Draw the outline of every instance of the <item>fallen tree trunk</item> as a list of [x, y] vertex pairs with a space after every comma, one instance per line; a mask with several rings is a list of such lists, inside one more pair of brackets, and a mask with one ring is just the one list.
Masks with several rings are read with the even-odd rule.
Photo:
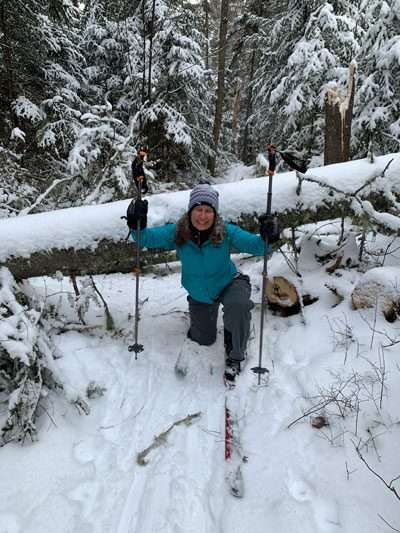
[[[28, 258], [15, 258], [8, 260], [3, 263], [11, 272], [16, 280], [39, 276], [52, 275], [59, 271], [65, 275], [72, 275], [105, 274], [118, 272], [125, 273], [132, 272], [135, 260], [135, 245], [131, 242], [116, 242], [104, 239], [100, 241], [95, 249], [91, 248], [79, 249], [69, 248], [64, 250], [54, 249], [44, 252], [35, 252]], [[166, 252], [153, 250], [141, 253], [143, 258], [142, 265], [155, 264], [174, 259], [174, 254]]]
[[[77, 275], [119, 273], [127, 273], [132, 271], [135, 258], [135, 244], [131, 241], [116, 241], [109, 239], [103, 239], [98, 242], [81, 249], [70, 247], [63, 249], [54, 248], [41, 252], [34, 252], [28, 257], [12, 257], [0, 263], [0, 265], [8, 268], [17, 280], [39, 276], [52, 275], [59, 271], [65, 275], [73, 274]], [[281, 227], [298, 227], [303, 225], [347, 216], [352, 217], [354, 213], [351, 208], [350, 202], [343, 201], [321, 206], [314, 210], [308, 209], [303, 210], [299, 207], [279, 214]], [[174, 253], [161, 250], [141, 250], [142, 266], [156, 264], [177, 259]], [[243, 214], [237, 222], [242, 227], [250, 231], [257, 232], [259, 225], [257, 215]]]
[[[109, 239], [104, 239], [85, 248], [79, 249], [72, 247], [62, 249], [52, 248], [45, 251], [34, 252], [28, 257], [11, 257], [0, 263], [0, 265], [8, 268], [17, 280], [39, 276], [52, 275], [59, 271], [65, 275], [86, 275], [90, 274], [127, 273], [132, 271], [135, 259], [135, 244], [131, 241], [116, 241]], [[283, 227], [296, 227], [305, 224], [338, 217], [347, 214], [340, 205], [330, 207], [326, 205], [314, 211], [308, 210], [300, 211], [296, 209], [280, 214], [280, 220]], [[142, 266], [160, 263], [176, 259], [175, 253], [161, 250], [141, 250]], [[243, 214], [238, 222], [242, 227], [251, 231], [257, 232], [259, 225], [257, 216], [253, 215]]]
[[[58, 271], [66, 275], [104, 274], [118, 272], [126, 273], [132, 271], [135, 255], [135, 245], [126, 239], [126, 225], [120, 218], [126, 211], [129, 201], [121, 201], [110, 204], [73, 208], [21, 217], [0, 220], [0, 265], [8, 268], [17, 279], [53, 274]], [[326, 220], [347, 217], [355, 219], [368, 216], [378, 228], [394, 233], [400, 233], [400, 218], [389, 212], [397, 207], [396, 196], [382, 194], [380, 190], [373, 190], [378, 178], [383, 178], [392, 160], [390, 156], [384, 156], [375, 164], [357, 162], [358, 166], [365, 166], [365, 179], [352, 180], [351, 184], [356, 190], [338, 188], [336, 180], [324, 175], [324, 168], [316, 169], [318, 177], [311, 173], [303, 174], [285, 173], [276, 176], [273, 209], [278, 215], [282, 227], [293, 228]], [[249, 231], [257, 232], [259, 227], [258, 216], [266, 208], [266, 179], [259, 178], [230, 184], [216, 186], [222, 196], [221, 215], [224, 219], [238, 224]], [[185, 211], [190, 191], [173, 192], [149, 196], [149, 226], [176, 221]], [[142, 265], [160, 263], [176, 258], [172, 252], [142, 250]], [[352, 175], [353, 169], [352, 162], [338, 165], [342, 188], [347, 183], [342, 179]], [[394, 170], [390, 176], [392, 183], [391, 188], [395, 188], [397, 175]]]

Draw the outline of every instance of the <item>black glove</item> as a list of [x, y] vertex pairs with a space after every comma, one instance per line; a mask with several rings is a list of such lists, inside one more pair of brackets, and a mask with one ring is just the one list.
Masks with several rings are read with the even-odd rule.
[[266, 214], [259, 217], [260, 227], [260, 231], [259, 229], [260, 234], [264, 241], [271, 245], [279, 241], [280, 239], [280, 230], [278, 218], [271, 215], [266, 215]]
[[140, 229], [143, 229], [147, 227], [148, 200], [142, 200], [136, 199], [138, 200], [132, 200], [128, 207], [126, 216], [127, 222], [128, 227], [133, 230], [137, 230], [138, 224], [140, 222]]

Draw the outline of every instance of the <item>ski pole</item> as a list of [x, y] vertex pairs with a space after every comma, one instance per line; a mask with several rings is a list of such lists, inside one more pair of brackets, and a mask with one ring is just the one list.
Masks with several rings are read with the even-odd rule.
[[[141, 230], [140, 221], [139, 219], [137, 223], [136, 234], [136, 258], [135, 265], [133, 271], [135, 274], [135, 312], [134, 335], [135, 342], [127, 348], [129, 352], [135, 352], [135, 361], [138, 357], [138, 353], [142, 352], [144, 348], [143, 344], [138, 343], [139, 321], [140, 320], [139, 311], [139, 285], [141, 268], [140, 267], [140, 236]], [[138, 195], [137, 199], [141, 200], [141, 195], [142, 183], [139, 179], [137, 186], [138, 190]]]
[[[260, 324], [259, 353], [259, 359], [257, 367], [252, 368], [252, 371], [258, 375], [258, 385], [260, 385], [262, 375], [270, 372], [267, 368], [262, 366], [263, 342], [264, 318], [266, 306], [265, 297], [268, 272], [268, 244], [266, 241], [264, 249], [262, 280], [261, 305]], [[272, 180], [276, 165], [276, 151], [273, 145], [269, 144], [267, 147], [269, 164], [268, 173], [269, 178], [267, 200], [266, 219], [271, 218], [272, 194]]]

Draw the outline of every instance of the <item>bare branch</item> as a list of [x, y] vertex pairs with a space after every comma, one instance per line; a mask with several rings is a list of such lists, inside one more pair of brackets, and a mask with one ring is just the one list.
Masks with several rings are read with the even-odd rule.
[[395, 496], [399, 501], [400, 499], [400, 495], [399, 493], [393, 485], [394, 482], [399, 479], [400, 476], [398, 476], [390, 481], [391, 482], [388, 482], [377, 472], [371, 467], [362, 454], [359, 445], [356, 445], [353, 441], [353, 444], [358, 455], [360, 459], [371, 473], [381, 481]]
[[399, 533], [400, 533], [400, 530], [395, 528], [396, 527], [394, 527], [379, 514], [378, 513], [378, 517], [389, 527], [394, 531], [398, 532]]

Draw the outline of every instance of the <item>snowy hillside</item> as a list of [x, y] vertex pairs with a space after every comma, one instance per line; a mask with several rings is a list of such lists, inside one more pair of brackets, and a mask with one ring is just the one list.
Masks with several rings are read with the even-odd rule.
[[[236, 258], [240, 268], [252, 278], [255, 307], [247, 367], [235, 389], [243, 454], [248, 458], [243, 465], [245, 492], [243, 500], [231, 496], [224, 481], [224, 420], [223, 349], [221, 332], [215, 345], [193, 355], [189, 376], [179, 381], [172, 368], [188, 328], [186, 294], [180, 286], [179, 266], [161, 267], [143, 277], [140, 284], [142, 315], [139, 337], [145, 348], [136, 361], [126, 348], [131, 341], [134, 280], [130, 275], [112, 275], [96, 278], [96, 284], [107, 301], [119, 334], [105, 333], [103, 308], [91, 306], [87, 324], [98, 327], [85, 332], [65, 332], [56, 339], [62, 357], [56, 363], [70, 386], [82, 395], [92, 379], [107, 389], [102, 397], [90, 400], [91, 415], [79, 415], [75, 408], [52, 394], [39, 421], [39, 442], [8, 445], [0, 449], [0, 532], [5, 533], [267, 533], [382, 533], [390, 531], [389, 525], [400, 528], [400, 501], [365, 465], [355, 449], [373, 470], [389, 483], [400, 474], [399, 363], [399, 344], [387, 348], [388, 338], [399, 339], [398, 322], [390, 324], [372, 309], [352, 311], [348, 294], [362, 274], [356, 270], [340, 270], [330, 277], [306, 248], [300, 259], [304, 290], [320, 299], [301, 314], [285, 318], [267, 313], [263, 357], [272, 377], [258, 387], [251, 369], [258, 361], [259, 309], [262, 259]], [[66, 322], [76, 321], [66, 296], [73, 291], [68, 279], [36, 279], [30, 282], [55, 305]], [[152, 445], [155, 436], [162, 434], [174, 423], [198, 411], [202, 415], [190, 425], [176, 425], [146, 456], [146, 466], [137, 463], [138, 454]], [[283, 257], [275, 252], [270, 263], [271, 274], [291, 276]], [[316, 429], [311, 424], [315, 415], [323, 415], [329, 425]], [[382, 238], [369, 243], [370, 250], [385, 247], [389, 240]], [[326, 284], [334, 284], [345, 297], [341, 304]], [[398, 251], [387, 257], [385, 266], [399, 265]], [[392, 484], [399, 494], [399, 479]]]

